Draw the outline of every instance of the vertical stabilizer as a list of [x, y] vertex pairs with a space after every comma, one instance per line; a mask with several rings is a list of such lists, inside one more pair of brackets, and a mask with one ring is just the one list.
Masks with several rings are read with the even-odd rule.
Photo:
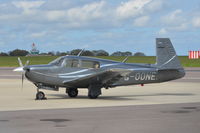
[[182, 69], [182, 67], [179, 60], [177, 56], [174, 48], [169, 38], [156, 38], [156, 51], [157, 55], [156, 60], [156, 64], [159, 69]]

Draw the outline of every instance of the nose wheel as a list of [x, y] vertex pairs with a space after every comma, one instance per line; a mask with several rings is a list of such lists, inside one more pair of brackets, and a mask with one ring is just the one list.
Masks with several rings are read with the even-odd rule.
[[39, 90], [36, 94], [36, 100], [46, 100], [47, 98], [45, 96], [44, 92], [40, 91]]

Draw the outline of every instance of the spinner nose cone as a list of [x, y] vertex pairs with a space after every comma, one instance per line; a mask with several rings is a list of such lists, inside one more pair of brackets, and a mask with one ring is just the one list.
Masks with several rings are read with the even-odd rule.
[[30, 66], [26, 66], [22, 69], [25, 71], [29, 71], [28, 72], [30, 71]]
[[25, 75], [27, 79], [31, 80], [31, 76], [32, 78], [31, 74], [32, 75], [30, 71], [31, 69], [31, 67], [30, 66], [26, 66], [22, 69], [25, 71]]

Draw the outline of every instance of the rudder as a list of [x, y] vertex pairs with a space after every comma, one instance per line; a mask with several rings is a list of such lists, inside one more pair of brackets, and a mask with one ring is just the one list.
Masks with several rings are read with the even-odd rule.
[[156, 64], [159, 69], [182, 69], [182, 67], [178, 58], [176, 54], [176, 52], [169, 38], [156, 38]]

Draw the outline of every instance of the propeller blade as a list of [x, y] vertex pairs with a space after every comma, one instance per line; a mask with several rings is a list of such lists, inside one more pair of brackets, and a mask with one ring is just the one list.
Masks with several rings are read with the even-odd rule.
[[22, 88], [21, 88], [23, 92], [23, 88], [24, 78], [24, 72], [22, 72]]
[[19, 72], [23, 72], [23, 70], [24, 72], [23, 67], [20, 67], [16, 68], [12, 71]]
[[27, 60], [25, 65], [23, 66], [27, 66], [28, 65], [30, 61], [28, 60]]
[[24, 77], [25, 79], [24, 75], [25, 77], [25, 74], [26, 70], [24, 70], [25, 66], [27, 66], [28, 65], [30, 61], [28, 59], [25, 64], [26, 65], [23, 65], [21, 60], [19, 56], [18, 59], [18, 60], [20, 67], [14, 69], [13, 71], [20, 72], [21, 72], [22, 76], [21, 75], [22, 84], [21, 88], [23, 92]]
[[19, 56], [18, 59], [18, 60], [20, 67], [24, 67], [23, 66], [22, 62]]

